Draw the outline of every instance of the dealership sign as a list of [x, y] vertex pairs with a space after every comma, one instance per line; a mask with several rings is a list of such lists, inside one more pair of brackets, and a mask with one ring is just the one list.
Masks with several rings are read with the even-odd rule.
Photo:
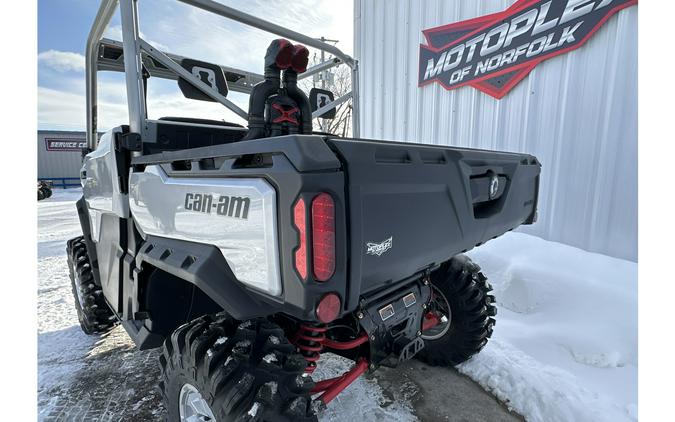
[[636, 4], [638, 0], [520, 0], [503, 12], [429, 29], [423, 31], [428, 45], [420, 45], [419, 64], [419, 87], [436, 81], [448, 90], [468, 85], [500, 99], [542, 61], [568, 52], [581, 46], [614, 14], [622, 9]]
[[46, 147], [47, 151], [80, 151], [85, 148], [87, 144], [85, 138], [45, 138]]

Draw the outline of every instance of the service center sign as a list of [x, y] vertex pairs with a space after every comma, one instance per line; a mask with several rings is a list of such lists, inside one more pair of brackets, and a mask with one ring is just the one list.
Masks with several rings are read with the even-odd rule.
[[503, 12], [429, 29], [423, 31], [428, 45], [420, 45], [418, 86], [423, 86], [436, 81], [448, 90], [470, 85], [496, 98], [501, 98], [530, 72], [537, 65], [547, 59], [568, 52], [581, 46], [614, 14], [622, 9], [636, 4], [637, 0], [520, 0]]
[[45, 138], [46, 147], [47, 151], [80, 151], [86, 147], [86, 139], [80, 138]]

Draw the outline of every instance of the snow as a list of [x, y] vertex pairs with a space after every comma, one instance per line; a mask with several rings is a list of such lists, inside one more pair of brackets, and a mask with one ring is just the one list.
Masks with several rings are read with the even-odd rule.
[[458, 368], [530, 421], [637, 421], [637, 264], [594, 253], [520, 233], [509, 233], [469, 253], [472, 259], [480, 265], [493, 286], [498, 306], [497, 324], [492, 339], [481, 353]]
[[261, 403], [255, 402], [254, 403], [248, 412], [248, 415], [252, 416], [250, 417], [255, 417], [257, 414]]
[[[52, 197], [39, 202], [38, 225], [38, 393], [40, 394], [46, 389], [68, 384], [74, 373], [85, 365], [80, 357], [93, 347], [97, 339], [85, 335], [80, 329], [74, 307], [74, 301], [71, 290], [65, 251], [66, 241], [81, 234], [78, 217], [73, 204], [81, 195], [81, 189], [56, 190]], [[40, 396], [39, 400], [55, 401], [57, 397], [45, 397]], [[48, 408], [41, 407], [40, 414]]]
[[[482, 352], [457, 368], [530, 421], [637, 421], [637, 264], [592, 253], [520, 233], [509, 233], [470, 252], [470, 256], [480, 265], [494, 287], [499, 311], [493, 337]], [[70, 397], [82, 397], [89, 392], [103, 396], [98, 403], [104, 403], [109, 390], [86, 384], [85, 369], [100, 362], [126, 368], [136, 365], [144, 371], [140, 381], [127, 380], [137, 391], [123, 394], [123, 400], [134, 400], [129, 407], [122, 401], [110, 408], [130, 413], [107, 413], [111, 418], [126, 419], [136, 410], [150, 407], [150, 411], [143, 414], [145, 419], [161, 420], [163, 411], [156, 391], [157, 372], [146, 372], [155, 367], [156, 355], [136, 351], [120, 326], [106, 336], [86, 336], [80, 330], [75, 312], [65, 255], [66, 240], [81, 234], [74, 203], [81, 195], [81, 189], [56, 190], [52, 197], [38, 203], [38, 386], [39, 420], [45, 420], [53, 409], [63, 407]], [[420, 394], [413, 383], [392, 394], [381, 387], [376, 374], [358, 378], [320, 414], [321, 421], [356, 420], [365, 421], [417, 421], [411, 401]], [[326, 352], [322, 357], [314, 378], [321, 379], [339, 375], [350, 368], [351, 362]], [[85, 392], [72, 391], [74, 383]], [[452, 384], [440, 388], [453, 389]]]
[[273, 353], [269, 353], [262, 358], [263, 361], [269, 364], [276, 362], [278, 362], [278, 360], [275, 354]]
[[[321, 421], [344, 421], [377, 422], [386, 420], [406, 422], [419, 420], [414, 416], [409, 397], [399, 396], [392, 398], [386, 396], [375, 378], [362, 376], [356, 380], [338, 395], [321, 414]], [[322, 353], [316, 369], [313, 375], [313, 379], [320, 380], [331, 378], [341, 375], [352, 367], [353, 362], [331, 353]]]

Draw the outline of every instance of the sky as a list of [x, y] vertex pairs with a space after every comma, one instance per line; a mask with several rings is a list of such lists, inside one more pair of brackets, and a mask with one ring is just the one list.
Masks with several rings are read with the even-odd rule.
[[[86, 125], [85, 94], [85, 46], [87, 37], [100, 2], [92, 0], [38, 0], [38, 129], [84, 130]], [[141, 37], [161, 50], [183, 56], [255, 72], [262, 73], [263, 57], [268, 45], [276, 36], [200, 10], [174, 0], [138, 0]], [[349, 55], [353, 53], [353, 6], [352, 1], [308, 0], [217, 0], [221, 3], [312, 37], [322, 37], [341, 40], [337, 46]], [[164, 116], [188, 116], [232, 121], [242, 123], [241, 119], [220, 104], [184, 99], [175, 82], [151, 77], [148, 87], [148, 118], [155, 119]], [[98, 86], [98, 127], [102, 131], [128, 122], [125, 87], [122, 73], [100, 72]], [[106, 31], [105, 37], [121, 40], [120, 18], [117, 11]], [[249, 96], [231, 92], [227, 97], [246, 110]]]

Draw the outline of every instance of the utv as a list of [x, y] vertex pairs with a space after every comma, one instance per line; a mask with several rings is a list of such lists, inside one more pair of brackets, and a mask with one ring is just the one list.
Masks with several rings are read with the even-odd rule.
[[37, 181], [37, 197], [38, 201], [51, 197], [52, 195], [53, 182], [42, 180]]
[[[100, 38], [119, 2], [103, 0], [87, 42], [87, 148], [82, 169], [83, 197], [76, 203], [83, 235], [69, 241], [67, 247], [74, 296], [81, 327], [87, 333], [104, 333], [119, 321], [140, 349], [162, 347], [160, 386], [170, 421], [314, 421], [318, 412], [364, 372], [418, 358], [432, 365], [456, 365], [482, 350], [492, 333], [496, 311], [490, 285], [478, 267], [462, 253], [523, 224], [535, 222], [540, 163], [531, 155], [359, 139], [358, 62], [332, 46], [209, 0], [180, 0], [187, 4], [280, 36], [269, 45], [261, 75], [161, 52], [140, 37], [136, 0], [120, 0], [123, 42]], [[146, 85], [149, 77], [175, 79], [186, 98], [219, 102], [247, 120], [248, 127], [221, 121], [168, 117], [153, 121], [146, 117]], [[96, 71], [124, 71], [130, 124], [116, 127], [97, 139]], [[297, 81], [340, 64], [352, 69], [352, 92], [314, 110]], [[348, 100], [353, 100], [353, 139], [312, 132], [312, 119]], [[354, 360], [353, 368], [340, 377], [318, 381], [311, 378], [324, 350]], [[329, 52], [333, 58], [308, 69], [308, 49], [287, 39]], [[226, 98], [229, 89], [251, 95], [247, 112]]]

